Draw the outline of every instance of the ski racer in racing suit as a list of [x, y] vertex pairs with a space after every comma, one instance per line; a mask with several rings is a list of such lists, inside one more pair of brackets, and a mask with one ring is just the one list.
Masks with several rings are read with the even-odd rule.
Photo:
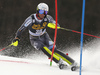
[[[37, 11], [36, 13], [31, 15], [28, 17], [17, 31], [16, 35], [13, 41], [14, 44], [17, 40], [19, 43], [19, 40], [23, 31], [27, 28], [28, 28], [29, 32], [31, 45], [36, 49], [38, 50], [42, 50], [50, 59], [52, 53], [53, 43], [53, 42], [50, 38], [47, 32], [46, 31], [46, 27], [50, 27], [48, 25], [49, 23], [54, 24], [55, 24], [55, 20], [49, 15], [47, 15], [49, 9], [48, 5], [44, 3], [40, 3], [40, 5], [39, 3], [37, 7]], [[57, 49], [55, 45], [55, 48], [53, 56], [53, 61], [57, 63], [58, 63], [58, 65], [64, 64], [63, 61], [63, 60], [65, 61], [70, 65], [76, 64], [75, 63], [75, 61], [67, 55], [63, 53], [58, 50]], [[58, 26], [59, 28], [59, 23]]]

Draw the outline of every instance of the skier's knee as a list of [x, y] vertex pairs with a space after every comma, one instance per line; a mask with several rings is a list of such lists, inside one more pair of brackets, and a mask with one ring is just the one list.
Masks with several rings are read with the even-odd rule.
[[[49, 57], [51, 57], [52, 51], [51, 51], [46, 47], [44, 46], [42, 49], [43, 52]], [[53, 60], [57, 63], [58, 63], [60, 59], [57, 55], [53, 54]]]
[[38, 42], [34, 42], [34, 48], [37, 50], [42, 50], [40, 49], [44, 47], [43, 46], [45, 45], [40, 42], [36, 43]]
[[[48, 48], [52, 51], [53, 46], [54, 42], [53, 41], [49, 41], [49, 47]], [[56, 44], [55, 47], [56, 49]]]

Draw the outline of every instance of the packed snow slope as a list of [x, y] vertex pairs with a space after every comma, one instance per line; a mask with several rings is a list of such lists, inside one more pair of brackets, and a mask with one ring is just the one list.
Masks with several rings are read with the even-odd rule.
[[[50, 66], [50, 61], [44, 54], [40, 54], [38, 57], [37, 54], [33, 56], [31, 55], [32, 56], [27, 56], [24, 58], [18, 58], [6, 56], [0, 55], [0, 75], [79, 75], [79, 70], [75, 71], [71, 71], [70, 68], [71, 67], [65, 68], [67, 69], [60, 70], [56, 63], [53, 62], [52, 66]], [[84, 45], [83, 50], [83, 54], [82, 58], [83, 56], [82, 62], [83, 60], [82, 65], [82, 75], [100, 75], [100, 50], [99, 51], [100, 47], [100, 41], [98, 40], [93, 40], [95, 41], [91, 41], [90, 43]], [[70, 48], [69, 50], [73, 50], [74, 51], [70, 51], [68, 52], [70, 57], [72, 57], [75, 61], [79, 63], [80, 61], [80, 47], [72, 47], [74, 48]]]

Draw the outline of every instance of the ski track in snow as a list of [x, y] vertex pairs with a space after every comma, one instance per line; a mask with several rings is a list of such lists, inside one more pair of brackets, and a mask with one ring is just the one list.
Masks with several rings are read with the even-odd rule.
[[[3, 75], [52, 75], [50, 74], [55, 75], [79, 75], [79, 70], [75, 71], [71, 71], [69, 66], [68, 68], [61, 70], [59, 69], [56, 63], [53, 62], [52, 66], [50, 66], [50, 60], [48, 60], [48, 58], [46, 56], [42, 55], [38, 57], [33, 58], [35, 57], [33, 56], [22, 58], [18, 58], [6, 56], [2, 56], [1, 54], [0, 59], [0, 74]], [[85, 45], [85, 47], [83, 48], [82, 65], [82, 75], [100, 75], [100, 59], [99, 61], [100, 55], [100, 50], [99, 50], [100, 48], [99, 43], [100, 45], [100, 41], [96, 40], [93, 41]], [[74, 52], [70, 53], [72, 52], [69, 52], [69, 56], [70, 56], [74, 59], [79, 63], [80, 61], [80, 52], [76, 50], [80, 50], [81, 49], [77, 47], [73, 47], [75, 48], [71, 48], [74, 49]]]

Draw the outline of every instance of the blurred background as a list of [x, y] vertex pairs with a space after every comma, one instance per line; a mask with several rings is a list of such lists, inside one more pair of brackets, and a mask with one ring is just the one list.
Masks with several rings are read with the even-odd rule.
[[[39, 3], [44, 2], [48, 4], [50, 9], [48, 14], [52, 16], [55, 20], [55, 0], [0, 0], [0, 49], [1, 49], [7, 46], [11, 43], [15, 36], [15, 34], [17, 30], [21, 25], [27, 17], [34, 13], [36, 13], [36, 8]], [[60, 25], [60, 26], [65, 28], [70, 29], [81, 32], [81, 27], [82, 9], [82, 0], [58, 0], [58, 22]], [[100, 33], [100, 27], [99, 23], [100, 17], [100, 1], [98, 0], [86, 0], [85, 17], [84, 29], [84, 33], [92, 34], [93, 35], [100, 36], [99, 31]], [[31, 53], [35, 53], [33, 48], [30, 43], [29, 38], [28, 30], [24, 31], [21, 37], [20, 42], [18, 47], [11, 47], [10, 49], [3, 51], [2, 55], [3, 54], [5, 55], [16, 56], [22, 56], [27, 55]], [[80, 34], [75, 33], [67, 31], [62, 30], [58, 30], [57, 36], [57, 40], [56, 44], [58, 48], [58, 49], [63, 50], [67, 47], [68, 48], [70, 48], [74, 46], [80, 46]], [[96, 38], [84, 35], [84, 44], [86, 44]], [[54, 30], [49, 28], [47, 28], [47, 31], [52, 39], [53, 41], [54, 37]]]

